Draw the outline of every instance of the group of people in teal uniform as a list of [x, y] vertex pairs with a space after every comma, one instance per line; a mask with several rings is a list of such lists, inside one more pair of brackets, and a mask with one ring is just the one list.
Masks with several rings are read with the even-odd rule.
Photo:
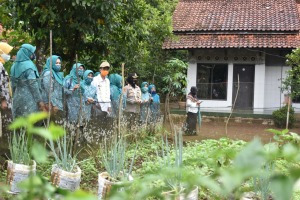
[[[23, 44], [18, 52], [10, 73], [13, 97], [12, 108], [13, 117], [25, 116], [34, 112], [51, 110], [54, 115], [61, 111], [66, 112], [68, 122], [82, 126], [92, 118], [96, 119], [102, 117], [104, 119], [108, 117], [115, 118], [119, 117], [119, 110], [126, 116], [126, 114], [138, 113], [140, 117], [136, 120], [141, 123], [154, 122], [158, 120], [160, 112], [159, 111], [160, 98], [156, 91], [156, 87], [145, 82], [141, 85], [142, 93], [137, 85], [137, 77], [136, 73], [130, 73], [127, 79], [127, 84], [122, 92], [122, 77], [118, 74], [109, 74], [110, 65], [107, 61], [100, 63], [99, 72], [94, 73], [92, 70], [86, 69], [85, 65], [81, 63], [75, 63], [68, 75], [64, 77], [62, 70], [61, 72], [62, 57], [55, 55], [47, 58], [44, 68], [40, 75], [33, 61], [35, 58], [35, 47], [29, 44]], [[120, 98], [123, 94], [123, 101], [120, 105]], [[141, 109], [135, 109], [136, 106]]]
[[141, 103], [140, 118], [140, 122], [143, 123], [147, 122], [152, 123], [154, 123], [158, 121], [160, 116], [160, 97], [156, 92], [156, 88], [154, 84], [149, 85], [148, 82], [143, 82], [141, 85], [141, 93], [142, 91], [141, 97], [142, 101]]

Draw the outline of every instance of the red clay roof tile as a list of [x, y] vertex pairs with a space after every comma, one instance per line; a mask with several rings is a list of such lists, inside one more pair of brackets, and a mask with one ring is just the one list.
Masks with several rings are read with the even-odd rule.
[[277, 35], [257, 34], [249, 35], [251, 34], [238, 35], [234, 34], [220, 35], [205, 34], [207, 35], [193, 34], [186, 35], [180, 34], [175, 38], [166, 40], [163, 45], [163, 49], [179, 49], [202, 48], [296, 48], [300, 46], [300, 34], [285, 34]]
[[227, 30], [277, 31], [292, 31], [300, 29], [299, 15], [297, 5], [295, 0], [180, 0], [173, 15], [173, 26], [174, 32], [183, 31], [198, 31]]

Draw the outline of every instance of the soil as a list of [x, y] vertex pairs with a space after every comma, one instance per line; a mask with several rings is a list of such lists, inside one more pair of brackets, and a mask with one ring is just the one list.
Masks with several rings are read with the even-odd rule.
[[[263, 124], [262, 125], [263, 121], [256, 121], [255, 123], [239, 122], [229, 122], [227, 128], [227, 135], [226, 132], [226, 123], [220, 120], [218, 121], [202, 122], [200, 130], [198, 128], [198, 135], [194, 136], [184, 136], [184, 141], [192, 141], [197, 140], [199, 141], [205, 139], [218, 139], [223, 137], [227, 137], [233, 139], [238, 139], [248, 141], [250, 141], [256, 137], [259, 137], [265, 143], [270, 142], [275, 134], [272, 133], [265, 130], [270, 129], [283, 130], [278, 128], [273, 125], [267, 124]], [[298, 122], [294, 128], [290, 129], [289, 128], [290, 132], [294, 132], [300, 134], [300, 123]]]

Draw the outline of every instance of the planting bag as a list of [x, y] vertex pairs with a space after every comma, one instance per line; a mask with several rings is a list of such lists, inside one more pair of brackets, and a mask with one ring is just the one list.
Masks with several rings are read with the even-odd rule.
[[7, 170], [7, 179], [6, 181], [9, 186], [10, 184], [10, 192], [13, 193], [17, 193], [21, 192], [17, 185], [21, 182], [27, 179], [31, 173], [34, 174], [36, 173], [36, 163], [34, 160], [32, 165], [26, 165], [13, 163], [13, 161], [8, 161]]
[[78, 190], [80, 186], [81, 176], [81, 170], [77, 165], [76, 170], [76, 172], [68, 172], [59, 168], [55, 163], [52, 167], [51, 176], [51, 183], [56, 186], [60, 188], [72, 191]]
[[[121, 182], [113, 182], [109, 180], [110, 175], [106, 172], [101, 172], [103, 173], [98, 174], [98, 198], [99, 200], [107, 198], [112, 186], [115, 185], [120, 185], [123, 183]], [[128, 175], [128, 179], [129, 181], [133, 181], [133, 177], [130, 175]]]

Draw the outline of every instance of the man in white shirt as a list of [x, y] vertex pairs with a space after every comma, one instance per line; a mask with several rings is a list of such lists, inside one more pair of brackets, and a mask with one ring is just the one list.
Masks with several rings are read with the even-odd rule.
[[106, 61], [104, 62], [102, 62], [99, 69], [100, 73], [100, 74], [93, 78], [93, 80], [91, 84], [97, 88], [97, 95], [96, 112], [96, 116], [106, 117], [107, 115], [111, 110], [110, 90], [110, 82], [107, 76], [109, 72], [110, 64]]

